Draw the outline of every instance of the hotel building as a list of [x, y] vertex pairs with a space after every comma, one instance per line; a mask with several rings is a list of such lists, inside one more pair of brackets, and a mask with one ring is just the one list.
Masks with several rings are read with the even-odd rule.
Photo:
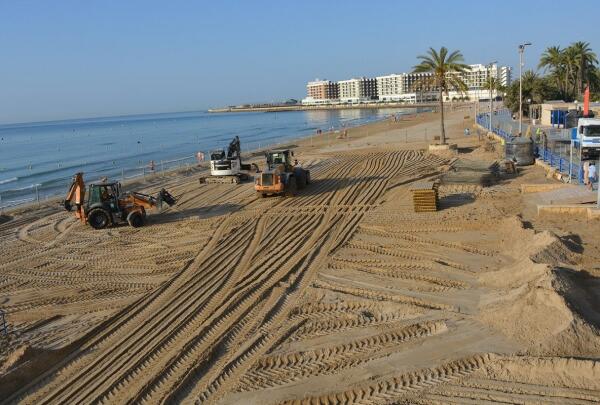
[[[402, 102], [407, 103], [430, 102], [438, 100], [439, 92], [437, 88], [419, 88], [419, 83], [424, 82], [432, 73], [401, 73], [369, 78], [363, 77], [336, 82], [315, 80], [307, 84], [307, 97], [302, 100], [302, 104], [326, 104], [370, 102], [376, 100], [380, 102]], [[454, 100], [489, 100], [490, 92], [484, 88], [489, 76], [494, 77], [499, 85], [506, 86], [511, 85], [511, 68], [506, 66], [474, 64], [470, 65], [470, 70], [460, 74], [467, 87], [467, 91], [463, 93], [456, 91], [450, 91], [445, 97], [447, 101]], [[503, 96], [495, 91], [492, 97]]]
[[339, 87], [338, 83], [327, 80], [321, 80], [317, 79], [307, 83], [307, 97], [301, 101], [304, 104], [329, 104], [333, 102], [337, 102], [339, 98]]
[[373, 78], [363, 77], [340, 81], [338, 82], [339, 90], [339, 100], [344, 103], [354, 103], [367, 102], [377, 100], [378, 95], [377, 90], [377, 81]]

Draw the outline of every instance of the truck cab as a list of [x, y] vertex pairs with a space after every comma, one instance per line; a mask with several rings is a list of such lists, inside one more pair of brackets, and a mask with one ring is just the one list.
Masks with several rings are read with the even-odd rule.
[[572, 129], [572, 138], [575, 142], [576, 146], [580, 147], [583, 160], [584, 159], [594, 159], [600, 157], [600, 119], [594, 118], [580, 118], [578, 120], [577, 127]]

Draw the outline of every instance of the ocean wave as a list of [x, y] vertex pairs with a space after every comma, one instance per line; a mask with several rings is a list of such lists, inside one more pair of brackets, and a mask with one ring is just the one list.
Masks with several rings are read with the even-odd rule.
[[18, 179], [18, 177], [12, 177], [12, 178], [1, 180], [0, 179], [0, 184], [5, 184], [17, 181]]
[[5, 192], [9, 193], [11, 192], [15, 192], [27, 190], [34, 189], [37, 187], [41, 187], [43, 185], [39, 183], [35, 183], [37, 184], [31, 184], [31, 185], [18, 188], [10, 189], [6, 190]]
[[23, 204], [25, 203], [34, 201], [36, 199], [33, 197], [27, 197], [29, 198], [25, 198], [14, 200], [2, 200], [2, 202], [0, 205], [0, 207], [5, 208], [7, 208]]

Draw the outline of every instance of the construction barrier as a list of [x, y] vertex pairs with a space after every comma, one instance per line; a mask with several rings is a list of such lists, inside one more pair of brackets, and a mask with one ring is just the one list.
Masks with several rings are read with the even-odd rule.
[[[575, 155], [571, 160], [571, 155], [568, 150], [557, 152], [544, 147], [539, 142], [534, 144], [534, 152], [538, 158], [562, 174], [569, 177], [571, 181], [575, 181], [580, 184], [584, 184], [584, 172], [579, 160]], [[510, 119], [510, 114], [509, 110], [500, 110], [493, 115], [492, 128], [491, 132], [501, 140], [505, 142], [516, 135], [513, 128], [519, 124], [514, 122], [508, 123], [504, 120]], [[486, 129], [489, 129], [489, 113], [484, 113], [477, 116], [477, 124]], [[534, 134], [533, 126], [525, 125], [526, 133]], [[532, 137], [535, 143], [535, 137]]]

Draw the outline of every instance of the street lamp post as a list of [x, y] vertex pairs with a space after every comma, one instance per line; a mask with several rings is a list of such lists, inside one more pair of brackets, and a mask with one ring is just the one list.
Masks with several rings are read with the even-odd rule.
[[489, 118], [489, 132], [492, 132], [492, 113], [493, 109], [492, 92], [493, 92], [492, 81], [491, 72], [493, 65], [497, 63], [497, 61], [493, 61], [493, 62], [488, 63], [487, 68], [488, 68], [488, 72], [487, 72], [490, 96], [489, 105], [489, 109], [490, 113]]
[[529, 41], [524, 43], [518, 46], [519, 56], [519, 136], [523, 135], [522, 134], [522, 68], [524, 64], [523, 61], [523, 56], [526, 45], [527, 46], [533, 45]]

